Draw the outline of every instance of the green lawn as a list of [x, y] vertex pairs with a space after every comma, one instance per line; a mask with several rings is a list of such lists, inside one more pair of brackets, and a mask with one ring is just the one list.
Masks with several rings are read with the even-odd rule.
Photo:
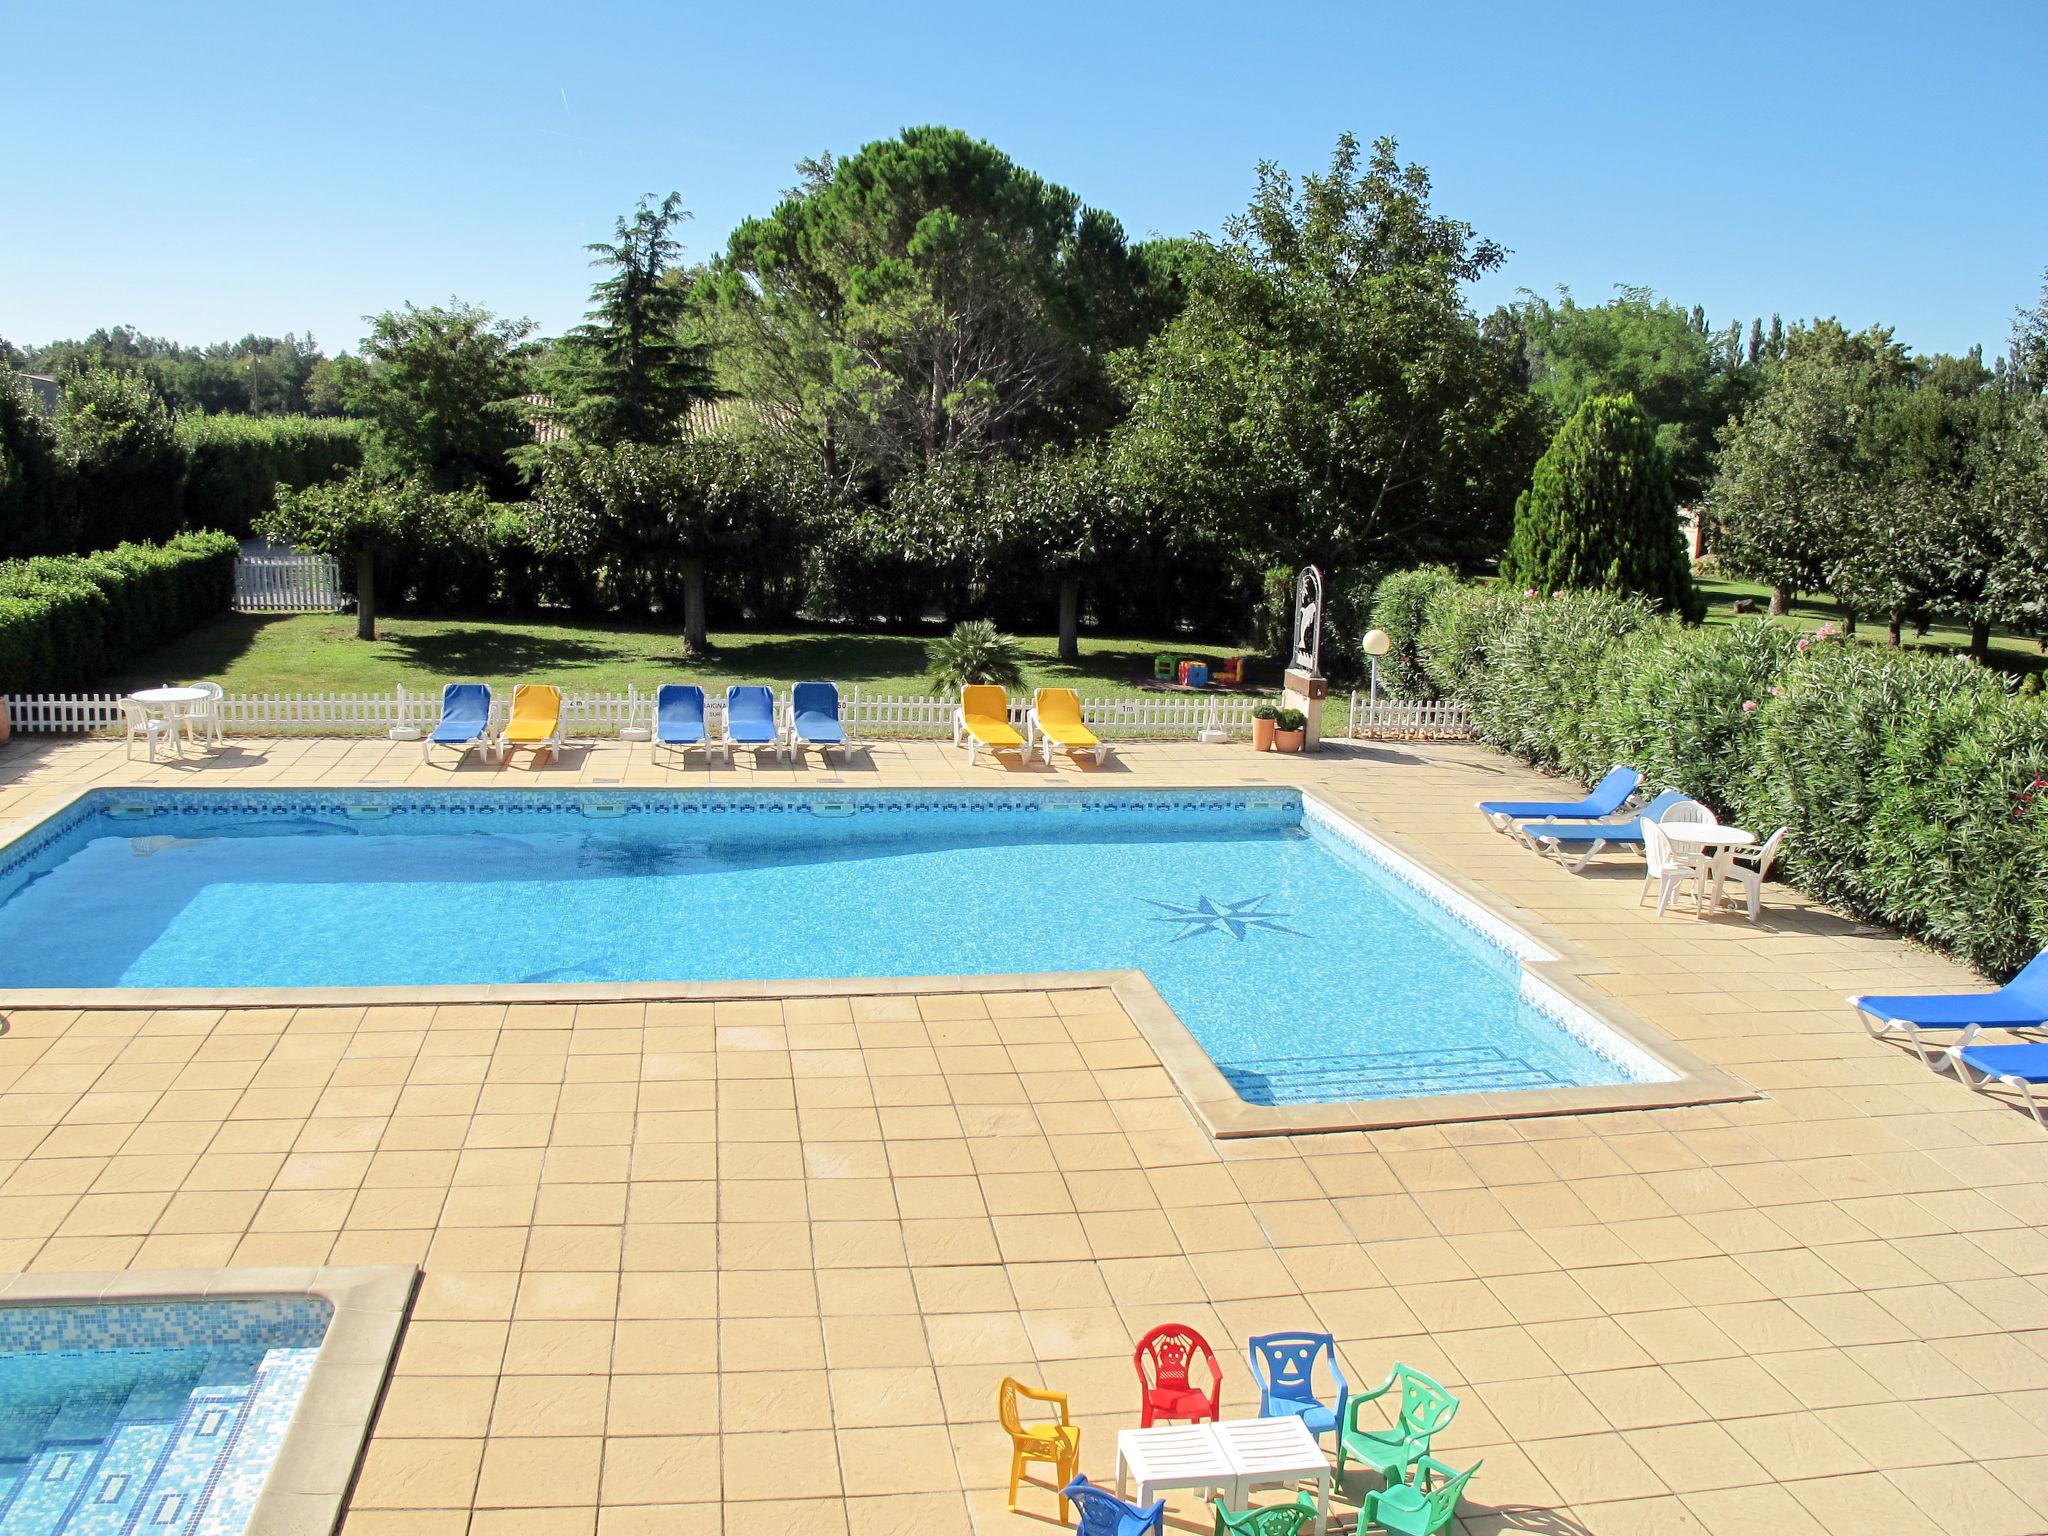
[[[1695, 582], [1708, 606], [1705, 621], [1708, 625], [1725, 625], [1736, 621], [1730, 603], [1737, 597], [1755, 598], [1759, 612], [1768, 613], [1769, 587], [1722, 576], [1695, 575]], [[2022, 674], [2042, 670], [2047, 663], [2035, 639], [1994, 628], [1992, 634], [1991, 663], [2001, 670]], [[1844, 619], [1839, 605], [1826, 594], [1801, 595], [1794, 601], [1788, 618], [1805, 629], [1814, 629], [1826, 621], [1840, 626]], [[1906, 646], [1947, 651], [1966, 651], [1969, 639], [1967, 629], [1936, 622], [1924, 636], [1916, 636], [1908, 625], [1902, 638]], [[1861, 621], [1856, 637], [1880, 645], [1886, 644], [1887, 632], [1883, 619]]]
[[[231, 615], [203, 627], [129, 670], [103, 680], [111, 690], [211, 678], [233, 692], [385, 692], [399, 684], [429, 690], [451, 680], [546, 681], [581, 690], [622, 691], [631, 683], [647, 690], [664, 681], [689, 680], [714, 688], [735, 682], [783, 683], [820, 678], [878, 693], [928, 694], [927, 637], [818, 630], [765, 633], [713, 633], [710, 657], [685, 661], [678, 633], [668, 630], [561, 625], [511, 620], [379, 619], [379, 640], [366, 643], [354, 638], [354, 616], [345, 615]], [[1054, 637], [1024, 637], [1025, 687], [1072, 685], [1087, 694], [1113, 693], [1150, 680], [1157, 653], [1221, 658], [1228, 648], [1171, 641], [1083, 638], [1079, 665], [1058, 663]]]

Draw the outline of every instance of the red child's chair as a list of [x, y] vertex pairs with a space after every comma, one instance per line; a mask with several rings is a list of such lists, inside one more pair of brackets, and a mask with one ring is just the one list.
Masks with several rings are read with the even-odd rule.
[[[1141, 1383], [1141, 1427], [1150, 1428], [1156, 1420], [1216, 1421], [1220, 1418], [1221, 1372], [1213, 1351], [1200, 1334], [1186, 1325], [1167, 1323], [1154, 1328], [1139, 1340], [1132, 1359]], [[1206, 1364], [1210, 1383], [1205, 1391], [1191, 1381], [1191, 1367], [1197, 1354]]]
[[1236, 688], [1244, 685], [1243, 669], [1244, 665], [1244, 657], [1229, 658], [1211, 667], [1211, 681], [1220, 686]]

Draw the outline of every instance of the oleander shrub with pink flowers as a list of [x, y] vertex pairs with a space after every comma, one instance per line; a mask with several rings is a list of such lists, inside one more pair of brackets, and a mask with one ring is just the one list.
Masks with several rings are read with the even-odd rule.
[[1828, 628], [1810, 635], [1765, 617], [1712, 630], [1690, 626], [1637, 600], [1594, 593], [1544, 594], [1432, 581], [1413, 641], [1419, 668], [1434, 694], [1463, 701], [1480, 738], [1533, 763], [1590, 783], [1617, 761], [1639, 768], [1651, 788], [1677, 787], [1763, 835], [1782, 823], [1790, 828], [1779, 874], [1850, 915], [1881, 922], [1942, 947], [2004, 980], [2048, 943], [2048, 712], [2041, 699], [1966, 658], [1884, 649], [1849, 640]]

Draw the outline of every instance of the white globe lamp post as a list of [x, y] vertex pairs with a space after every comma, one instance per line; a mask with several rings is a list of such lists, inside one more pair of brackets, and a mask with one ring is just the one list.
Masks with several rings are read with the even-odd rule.
[[1384, 629], [1373, 628], [1363, 636], [1362, 648], [1370, 659], [1369, 706], [1376, 708], [1377, 696], [1377, 679], [1379, 658], [1391, 650], [1393, 642], [1391, 637]]

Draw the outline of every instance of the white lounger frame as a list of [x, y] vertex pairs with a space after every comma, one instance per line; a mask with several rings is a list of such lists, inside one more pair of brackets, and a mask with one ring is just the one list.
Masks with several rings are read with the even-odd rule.
[[[1045, 763], [1050, 766], [1053, 760], [1053, 747], [1057, 744], [1065, 748], [1065, 743], [1058, 743], [1045, 729], [1040, 719], [1038, 709], [1035, 703], [1027, 710], [1024, 755], [1027, 762], [1035, 749], [1040, 752]], [[1091, 752], [1098, 768], [1106, 763], [1112, 750], [1111, 743], [1097, 736], [1094, 747], [1066, 748], [1073, 757]]]

